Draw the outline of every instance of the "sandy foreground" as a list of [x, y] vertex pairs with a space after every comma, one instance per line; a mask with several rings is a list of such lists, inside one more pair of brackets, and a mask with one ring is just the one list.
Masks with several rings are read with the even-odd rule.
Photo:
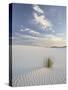
[[16, 80], [13, 80], [13, 86], [27, 86], [38, 85], [42, 85], [55, 84], [62, 84], [66, 83], [66, 71], [60, 68], [48, 68], [42, 67], [44, 68], [37, 69], [32, 71], [25, 74], [17, 75], [18, 76], [14, 79]]

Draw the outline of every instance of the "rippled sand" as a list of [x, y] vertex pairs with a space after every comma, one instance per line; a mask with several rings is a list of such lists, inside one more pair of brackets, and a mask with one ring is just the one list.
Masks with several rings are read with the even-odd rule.
[[62, 84], [66, 83], [66, 74], [65, 70], [58, 68], [40, 68], [42, 69], [37, 69], [32, 71], [25, 74], [17, 75], [17, 76], [13, 81], [13, 86], [28, 86], [37, 85], [41, 85], [54, 84]]

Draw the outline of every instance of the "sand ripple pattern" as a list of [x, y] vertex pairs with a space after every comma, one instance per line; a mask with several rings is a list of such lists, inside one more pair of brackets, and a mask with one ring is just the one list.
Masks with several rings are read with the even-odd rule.
[[29, 86], [38, 85], [42, 85], [55, 84], [61, 84], [66, 83], [66, 75], [65, 70], [64, 70], [57, 68], [50, 68], [52, 69], [46, 68], [40, 68], [42, 69], [37, 69], [22, 75], [17, 75], [16, 79], [14, 80], [13, 81], [13, 86]]

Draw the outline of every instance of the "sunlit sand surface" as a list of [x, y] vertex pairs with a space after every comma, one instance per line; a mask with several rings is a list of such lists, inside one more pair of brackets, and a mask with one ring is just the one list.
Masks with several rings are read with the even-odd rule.
[[[26, 46], [22, 46], [16, 45], [18, 46], [12, 46], [12, 59], [13, 57], [12, 65], [13, 63], [12, 70], [12, 81], [13, 86], [25, 86], [40, 85], [56, 84], [62, 84], [66, 83], [66, 48], [48, 48], [42, 47]], [[45, 66], [43, 65], [46, 64], [46, 58], [49, 57], [50, 57], [53, 62], [53, 64], [52, 68], [47, 68], [46, 65]], [[44, 62], [44, 57], [45, 59], [45, 63]]]
[[51, 69], [47, 68], [42, 68], [40, 69], [34, 70], [26, 74], [21, 75], [16, 77], [15, 81], [14, 79], [13, 82], [13, 86], [25, 86], [38, 85], [42, 85], [55, 84], [61, 84], [66, 83], [66, 74], [64, 70], [57, 68], [49, 68]]

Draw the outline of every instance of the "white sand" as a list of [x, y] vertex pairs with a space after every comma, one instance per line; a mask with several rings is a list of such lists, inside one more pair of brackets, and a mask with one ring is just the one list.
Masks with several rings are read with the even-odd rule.
[[[53, 84], [62, 84], [66, 82], [66, 48], [49, 48], [39, 47], [29, 46], [25, 46], [13, 45], [12, 48], [12, 81], [13, 86], [22, 86], [37, 85]], [[54, 64], [53, 63], [53, 68], [51, 69], [46, 68], [46, 67], [44, 69], [44, 63], [45, 65], [46, 66], [46, 58], [49, 57], [52, 59], [52, 60]], [[44, 61], [44, 57], [45, 59], [45, 64]]]
[[46, 68], [40, 68], [42, 69], [37, 69], [25, 74], [17, 76], [18, 77], [14, 80], [13, 81], [13, 86], [26, 86], [37, 85], [41, 85], [54, 84], [61, 84], [66, 83], [66, 75], [65, 70], [63, 70], [59, 68], [50, 68], [52, 69]]

